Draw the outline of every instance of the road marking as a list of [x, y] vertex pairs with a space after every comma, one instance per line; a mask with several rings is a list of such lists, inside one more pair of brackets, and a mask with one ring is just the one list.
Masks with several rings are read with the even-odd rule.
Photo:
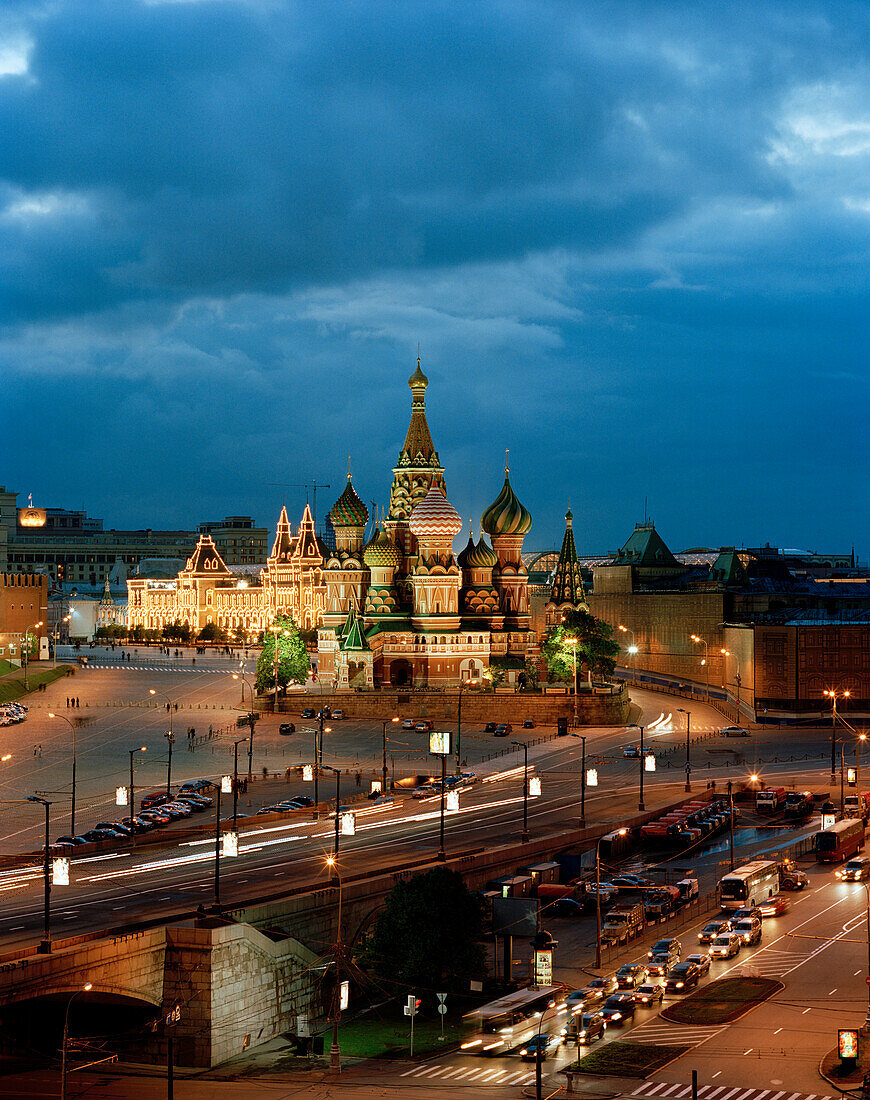
[[856, 976], [862, 973], [863, 972], [859, 969], [860, 970], [855, 971], [853, 976]]
[[810, 1012], [811, 1010], [811, 1008], [806, 1008], [802, 1013], [802, 1014], [806, 1014]]
[[720, 1075], [722, 1071], [721, 1070], [712, 1075], [712, 1079], [714, 1079]]
[[835, 988], [829, 992], [828, 996], [830, 996], [837, 992], [837, 989]]
[[778, 1028], [774, 1033], [774, 1035], [776, 1035], [780, 1033], [783, 1029], [784, 1028]]
[[744, 1056], [749, 1055], [747, 1054], [751, 1053], [753, 1048], [749, 1048], [745, 1051], [744, 1052]]

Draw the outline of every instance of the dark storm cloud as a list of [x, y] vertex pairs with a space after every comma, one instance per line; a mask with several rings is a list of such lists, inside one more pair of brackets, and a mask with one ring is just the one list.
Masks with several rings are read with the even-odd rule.
[[[117, 522], [166, 523], [191, 523], [206, 508], [272, 515], [276, 482], [343, 467], [347, 451], [381, 500], [407, 412], [404, 382], [419, 339], [431, 378], [432, 421], [459, 510], [477, 515], [493, 493], [503, 446], [510, 445], [542, 546], [557, 539], [566, 495], [574, 496], [581, 540], [605, 547], [623, 541], [646, 493], [660, 499], [659, 518], [670, 541], [809, 540], [867, 538], [867, 522], [822, 504], [830, 478], [867, 457], [844, 443], [866, 405], [867, 281], [870, 146], [868, 12], [862, 5], [705, 3], [413, 3], [59, 0], [49, 5], [17, 1], [0, 12], [0, 359], [12, 405], [36, 417], [76, 461], [59, 468], [42, 452], [0, 474], [16, 487], [34, 479], [59, 504], [72, 493]], [[130, 486], [123, 501], [92, 473], [107, 442], [128, 454]], [[782, 457], [822, 418], [838, 420], [796, 483]], [[12, 455], [27, 455], [22, 418], [14, 418]], [[297, 473], [259, 474], [279, 457]], [[738, 425], [725, 460], [710, 461]]]

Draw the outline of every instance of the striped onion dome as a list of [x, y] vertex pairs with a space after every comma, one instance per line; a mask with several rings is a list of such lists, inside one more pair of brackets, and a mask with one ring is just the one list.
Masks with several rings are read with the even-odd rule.
[[334, 528], [357, 527], [365, 527], [368, 521], [368, 510], [352, 486], [351, 476], [349, 473], [345, 490], [330, 510], [329, 517]]
[[365, 548], [363, 558], [365, 565], [370, 568], [376, 567], [385, 568], [397, 568], [400, 563], [399, 553], [395, 545], [386, 532], [381, 529], [377, 529], [374, 535]]
[[478, 543], [474, 542], [472, 533], [466, 546], [457, 558], [458, 565], [463, 569], [492, 569], [498, 562], [498, 557], [482, 537]]
[[481, 522], [483, 530], [492, 537], [518, 535], [526, 535], [532, 527], [532, 516], [515, 495], [510, 485], [508, 472], [506, 471], [504, 486], [494, 502], [486, 510], [483, 514]]
[[412, 533], [420, 540], [435, 539], [452, 539], [462, 530], [462, 520], [454, 508], [447, 500], [443, 490], [433, 481], [426, 495], [417, 505], [410, 516], [409, 527]]

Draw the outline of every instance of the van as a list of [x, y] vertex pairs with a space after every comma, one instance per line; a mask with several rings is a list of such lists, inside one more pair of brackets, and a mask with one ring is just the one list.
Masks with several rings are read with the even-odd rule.
[[734, 924], [734, 930], [743, 945], [754, 945], [760, 942], [762, 935], [762, 927], [761, 920], [757, 917], [752, 917], [739, 920]]

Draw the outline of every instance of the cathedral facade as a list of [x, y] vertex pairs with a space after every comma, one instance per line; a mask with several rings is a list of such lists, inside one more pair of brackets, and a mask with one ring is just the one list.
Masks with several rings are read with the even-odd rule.
[[155, 630], [179, 620], [197, 633], [209, 622], [232, 634], [243, 631], [250, 637], [268, 629], [278, 614], [290, 615], [304, 629], [317, 628], [318, 676], [337, 688], [450, 686], [484, 672], [495, 659], [508, 669], [521, 669], [535, 640], [531, 625], [527, 571], [522, 559], [522, 546], [533, 520], [512, 489], [507, 467], [503, 487], [481, 518], [481, 538], [470, 536], [463, 550], [454, 556], [452, 543], [464, 525], [447, 498], [445, 472], [432, 440], [426, 417], [427, 379], [418, 364], [410, 380], [412, 418], [393, 473], [388, 509], [367, 539], [370, 516], [348, 477], [345, 489], [328, 514], [336, 537], [334, 549], [317, 537], [309, 508], [295, 536], [283, 509], [271, 554], [256, 578], [248, 568], [227, 567], [208, 535], [201, 536], [183, 571], [173, 580], [129, 579], [128, 623]]

